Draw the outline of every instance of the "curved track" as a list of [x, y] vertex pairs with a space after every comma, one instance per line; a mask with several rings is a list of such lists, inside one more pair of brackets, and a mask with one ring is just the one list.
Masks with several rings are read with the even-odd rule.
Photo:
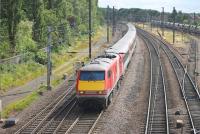
[[188, 113], [190, 120], [192, 131], [195, 134], [200, 133], [200, 95], [195, 85], [187, 71], [187, 70], [170, 47], [167, 44], [167, 43], [160, 39], [159, 39], [152, 35], [147, 33], [144, 34], [150, 38], [153, 38], [155, 42], [156, 41], [159, 42], [160, 46], [164, 51], [168, 57], [172, 65], [175, 72], [180, 85], [182, 94], [185, 102]]
[[142, 33], [141, 35], [145, 42], [148, 48], [151, 60], [151, 76], [150, 89], [149, 102], [148, 113], [147, 117], [146, 122], [145, 134], [159, 133], [168, 134], [169, 132], [168, 114], [167, 109], [167, 103], [165, 87], [165, 83], [162, 66], [160, 61], [159, 54], [159, 48], [156, 46], [155, 45], [150, 38], [146, 38]]

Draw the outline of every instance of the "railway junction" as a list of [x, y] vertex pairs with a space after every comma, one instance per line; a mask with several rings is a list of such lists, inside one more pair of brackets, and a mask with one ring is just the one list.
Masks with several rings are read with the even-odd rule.
[[[0, 124], [0, 134], [112, 134], [119, 134], [123, 133], [128, 134], [200, 134], [200, 91], [199, 87], [200, 81], [200, 48], [199, 31], [198, 26], [175, 23], [161, 22], [164, 20], [157, 21], [137, 22], [128, 18], [129, 21], [119, 21], [116, 25], [113, 18], [113, 34], [111, 39], [109, 31], [109, 23], [107, 26], [107, 35], [103, 33], [102, 38], [96, 42], [91, 42], [91, 33], [89, 33], [89, 47], [84, 50], [89, 49], [89, 55], [90, 59], [79, 66], [60, 84], [55, 89], [44, 92], [37, 92], [42, 96], [20, 112], [14, 111], [7, 120], [3, 120]], [[185, 48], [176, 47], [175, 35], [173, 35], [173, 44], [157, 29], [176, 32], [184, 32], [188, 37], [188, 41], [184, 42]], [[16, 92], [21, 92], [21, 87], [11, 91], [12, 95], [5, 95], [4, 102], [10, 103], [16, 99], [26, 96], [26, 94], [13, 97]], [[34, 91], [32, 83], [23, 88], [30, 87], [30, 92]], [[78, 58], [84, 57], [84, 53], [81, 53]], [[91, 28], [91, 21], [88, 26]], [[47, 74], [52, 71], [47, 70]], [[34, 87], [38, 84], [34, 82]], [[145, 22], [147, 27], [145, 30]]]
[[73, 80], [67, 84], [67, 90], [61, 90], [64, 92], [38, 112], [30, 114], [28, 119], [24, 121], [19, 121], [19, 124], [11, 128], [6, 130], [6, 133], [87, 133], [106, 133], [110, 132], [115, 133], [174, 133], [178, 132], [189, 133], [198, 133], [200, 120], [200, 105], [198, 88], [196, 86], [193, 80], [187, 71], [182, 61], [181, 57], [174, 48], [165, 41], [156, 36], [137, 27], [137, 46], [129, 64], [128, 68], [121, 83], [120, 88], [113, 97], [112, 102], [106, 110], [102, 111], [95, 110], [83, 111], [78, 107], [76, 98], [74, 93], [75, 83]]

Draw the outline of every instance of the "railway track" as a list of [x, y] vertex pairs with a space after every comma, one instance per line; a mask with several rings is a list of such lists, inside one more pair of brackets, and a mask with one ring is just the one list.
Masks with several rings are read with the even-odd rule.
[[31, 133], [40, 133], [38, 134], [45, 133], [54, 133], [54, 132], [57, 128], [64, 117], [68, 116], [71, 111], [75, 106], [76, 105], [76, 101], [75, 96], [73, 96], [67, 101], [65, 101], [67, 102], [63, 104], [62, 108], [59, 109], [52, 114], [44, 121], [42, 125], [38, 125], [37, 129], [36, 127], [35, 130]]
[[154, 46], [152, 40], [149, 38], [147, 38], [141, 34], [141, 35], [145, 42], [148, 48], [151, 60], [151, 76], [150, 89], [149, 102], [148, 113], [146, 121], [145, 134], [159, 133], [168, 134], [169, 132], [168, 112], [167, 111], [167, 101], [165, 87], [165, 83], [162, 66], [160, 61], [159, 54], [159, 48]]
[[70, 89], [66, 92], [61, 95], [53, 102], [40, 112], [31, 119], [14, 134], [32, 133], [30, 134], [37, 133], [39, 134], [44, 133], [60, 134], [67, 133], [72, 133], [81, 131], [81, 133], [92, 133], [92, 132], [96, 125], [103, 112], [97, 112], [97, 111], [93, 113], [88, 112], [86, 113], [82, 111], [81, 110], [78, 106], [76, 100], [75, 93], [73, 89], [75, 88], [75, 82], [74, 85], [70, 87]]
[[152, 38], [154, 38], [155, 41], [160, 42], [160, 45], [168, 57], [176, 74], [178, 80], [180, 85], [182, 94], [185, 102], [188, 113], [189, 119], [190, 119], [191, 131], [195, 134], [196, 134], [200, 133], [200, 95], [197, 88], [196, 87], [193, 80], [191, 78], [187, 71], [187, 70], [168, 45], [166, 45], [167, 43], [162, 40], [159, 39], [150, 34], [147, 34], [146, 32], [146, 36], [148, 36]]
[[77, 104], [75, 95], [70, 92], [69, 94], [61, 95], [56, 101], [52, 103], [39, 113], [31, 120], [15, 133], [16, 134], [35, 134], [33, 133], [42, 134], [60, 134], [67, 133], [65, 134], [71, 133], [69, 134], [76, 133], [87, 134], [91, 134], [100, 118], [103, 113], [103, 111], [84, 111], [79, 108]]
[[197, 82], [196, 78], [197, 72], [197, 54], [198, 52], [197, 53], [198, 49], [197, 41], [194, 39], [192, 39], [191, 43], [190, 54], [189, 52], [189, 57], [188, 62], [192, 65], [188, 65], [189, 69], [188, 70], [191, 77], [194, 82], [196, 87], [197, 87]]
[[[180, 61], [170, 49], [162, 42], [161, 42], [163, 50], [164, 50], [167, 55], [173, 55], [169, 57], [170, 60], [174, 69], [179, 80], [179, 82], [182, 88], [182, 92], [183, 96], [188, 112], [190, 119], [191, 124], [193, 133], [196, 134], [200, 132], [200, 96], [198, 91], [194, 83], [189, 75], [187, 71], [187, 69], [185, 69], [183, 65]], [[172, 56], [174, 56], [173, 58], [172, 60]]]
[[15, 133], [15, 134], [26, 133], [33, 133], [37, 132], [37, 131], [51, 115], [55, 115], [55, 114], [60, 107], [62, 109], [63, 104], [64, 106], [67, 105], [67, 100], [70, 100], [69, 102], [71, 102], [70, 98], [72, 99], [72, 95], [74, 94], [73, 90], [75, 85], [74, 84], [66, 91], [68, 92], [65, 92], [59, 96], [56, 100], [51, 103], [44, 109], [40, 112], [34, 117], [23, 126], [16, 132]]
[[99, 112], [94, 112], [90, 113], [92, 112], [87, 113], [89, 112], [84, 112], [76, 118], [76, 119], [67, 130], [65, 133], [70, 134], [74, 134], [72, 133], [77, 134], [77, 133], [86, 134], [91, 134], [93, 131], [102, 114], [103, 114], [103, 111]]

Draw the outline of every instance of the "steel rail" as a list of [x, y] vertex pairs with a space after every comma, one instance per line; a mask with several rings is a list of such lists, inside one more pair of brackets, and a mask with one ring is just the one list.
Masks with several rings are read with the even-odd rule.
[[[15, 133], [15, 134], [19, 134], [23, 132], [27, 127], [35, 122], [37, 121], [35, 120], [40, 119], [41, 115], [43, 118], [43, 119], [48, 117], [50, 114], [54, 112], [56, 108], [60, 105], [69, 94], [72, 93], [72, 89], [74, 89], [75, 85], [74, 83], [68, 90], [59, 96], [56, 100], [49, 104], [46, 108], [41, 111], [34, 117], [30, 120], [16, 132]], [[35, 127], [37, 127], [36, 125], [33, 129], [33, 131]], [[41, 120], [38, 122], [40, 123]]]
[[[162, 48], [166, 54], [169, 59], [172, 66], [174, 70], [178, 80], [180, 88], [181, 88], [181, 90], [186, 106], [190, 120], [191, 125], [193, 130], [195, 129], [194, 126], [192, 117], [190, 112], [189, 107], [187, 103], [187, 102], [183, 88], [184, 87], [184, 83], [185, 73], [186, 71], [183, 65], [181, 64], [181, 66], [178, 64], [181, 63], [180, 60], [176, 57], [177, 56], [173, 54], [172, 51], [168, 52], [167, 53], [167, 49], [164, 48], [162, 46]], [[181, 68], [180, 67], [182, 67], [181, 70], [181, 71], [180, 73], [180, 69], [177, 68]], [[156, 38], [152, 35], [150, 36], [154, 37], [154, 39]], [[168, 48], [169, 51], [171, 49], [169, 48]], [[174, 55], [176, 58], [175, 60]], [[182, 75], [183, 72], [183, 77]], [[167, 45], [166, 47], [168, 47]], [[182, 76], [182, 80], [181, 78]], [[177, 66], [178, 65], [180, 66]]]
[[73, 106], [69, 111], [63, 118], [56, 128], [53, 132], [53, 134], [57, 134], [59, 130], [60, 130], [62, 125], [63, 125], [65, 120], [69, 115], [73, 108]]
[[[150, 79], [150, 86], [149, 95], [149, 99], [148, 103], [149, 101], [148, 106], [148, 110], [146, 111], [150, 111], [150, 107], [151, 103], [150, 105], [151, 99], [152, 93], [151, 95], [152, 91], [151, 93], [152, 83], [153, 76], [152, 78], [153, 74], [152, 71], [153, 73], [152, 69], [153, 71], [153, 64], [152, 66], [153, 62], [152, 64], [152, 59], [150, 58], [150, 65], [151, 63], [150, 68], [151, 72]], [[146, 116], [147, 119], [146, 120], [145, 133], [146, 134], [146, 133], [148, 130], [148, 125], [146, 124], [149, 124], [150, 112], [147, 112], [147, 118]], [[149, 55], [151, 56], [149, 57], [153, 57], [151, 55], [151, 53], [148, 46], [146, 45], [148, 49]], [[145, 41], [147, 40], [143, 40]], [[148, 42], [144, 42], [146, 43]]]
[[[167, 43], [150, 34], [153, 37], [160, 41], [163, 49], [167, 55], [172, 65], [175, 72], [181, 88], [182, 93], [186, 106], [190, 120], [191, 126], [192, 126], [192, 130], [194, 134], [200, 133], [200, 97], [198, 90], [187, 71], [184, 67], [180, 60], [179, 59], [169, 47], [170, 46], [166, 45]], [[175, 66], [175, 64], [179, 64], [180, 68], [181, 66], [183, 71], [184, 69], [184, 75], [182, 81], [180, 81], [180, 76], [177, 71], [177, 69]], [[176, 58], [177, 63], [175, 63], [170, 55], [174, 55], [172, 56]], [[192, 96], [190, 96], [192, 92], [193, 92]], [[190, 85], [188, 86], [188, 81]], [[189, 97], [193, 97], [192, 99]], [[191, 91], [188, 91], [189, 90]]]
[[[40, 131], [36, 133], [40, 134], [44, 133], [48, 130], [46, 129], [51, 129], [52, 131], [52, 123], [55, 121], [57, 121], [57, 118], [61, 117], [62, 119], [63, 117], [62, 113], [63, 114], [65, 115], [63, 116], [67, 116], [74, 107], [76, 103], [76, 96], [72, 96], [72, 98], [68, 100], [61, 109], [55, 113], [55, 116], [54, 114], [52, 118], [52, 114], [49, 118], [51, 119], [46, 123], [46, 126], [45, 123], [46, 120], [45, 119], [42, 123], [41, 121], [41, 125], [38, 125], [38, 128], [35, 129]], [[42, 127], [42, 129], [39, 128]], [[56, 123], [57, 125], [57, 122]]]
[[[151, 59], [153, 59], [150, 48], [147, 44], [147, 40], [151, 46], [154, 50], [156, 55], [157, 55], [159, 67], [158, 72], [158, 76], [156, 80], [156, 85], [154, 84], [156, 89], [155, 89], [156, 91], [151, 90], [153, 89], [152, 86], [150, 88], [152, 89], [150, 89], [148, 113], [146, 123], [145, 134], [160, 132], [161, 133], [165, 133], [169, 134], [169, 127], [168, 114], [167, 99], [165, 86], [165, 82], [162, 65], [159, 56], [159, 48], [155, 47], [150, 39], [143, 36], [143, 39], [146, 40], [145, 43], [147, 45], [150, 55]], [[165, 111], [159, 111], [158, 109], [159, 109], [157, 105], [162, 105], [162, 107], [164, 106]], [[164, 99], [163, 102], [164, 103], [159, 103], [163, 101], [159, 101], [158, 100], [156, 100], [160, 98]], [[160, 118], [164, 118], [164, 124], [166, 125], [162, 126], [163, 120], [161, 119], [160, 121]], [[151, 65], [151, 75], [153, 71], [152, 69], [153, 69]], [[152, 74], [151, 76], [151, 83], [153, 83], [152, 79]], [[161, 92], [160, 94], [159, 91], [160, 93], [159, 89], [163, 90]], [[158, 123], [161, 127], [159, 130]], [[152, 66], [153, 61], [152, 63], [153, 60], [151, 60], [151, 64]], [[164, 112], [164, 116], [161, 114], [159, 113], [162, 113]], [[159, 115], [158, 117], [154, 115]], [[152, 94], [155, 94], [153, 97]], [[165, 96], [164, 97], [164, 98], [161, 97]], [[153, 114], [150, 113], [154, 112], [153, 113]], [[157, 110], [158, 110], [158, 111], [154, 111]], [[157, 113], [155, 112], [159, 112]], [[155, 125], [156, 123], [156, 127]], [[145, 38], [147, 39], [144, 39]], [[159, 124], [160, 123], [162, 124]]]
[[101, 111], [101, 112], [96, 120], [90, 129], [88, 133], [89, 134], [91, 134], [93, 131], [95, 127], [103, 113], [103, 111]]
[[89, 115], [91, 114], [84, 113], [78, 117], [76, 119], [68, 129], [65, 133], [65, 134], [76, 133], [84, 133], [91, 134], [93, 131], [95, 127], [102, 115], [104, 111], [102, 109], [102, 111], [95, 114]]

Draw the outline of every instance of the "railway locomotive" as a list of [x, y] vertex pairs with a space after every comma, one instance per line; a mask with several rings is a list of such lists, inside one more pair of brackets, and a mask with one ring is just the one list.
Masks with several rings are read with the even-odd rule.
[[[200, 26], [191, 25], [187, 24], [175, 23], [173, 26], [173, 22], [163, 22], [163, 26], [166, 28], [170, 28], [171, 29], [175, 28], [175, 30], [181, 31], [189, 33], [191, 33], [195, 34], [200, 35]], [[160, 26], [161, 28], [162, 24], [161, 21], [152, 20], [151, 23], [151, 24], [155, 26]]]
[[84, 107], [90, 106], [90, 104], [95, 105], [93, 104], [97, 104], [104, 108], [108, 108], [107, 107], [111, 101], [114, 91], [118, 85], [121, 78], [124, 74], [127, 68], [136, 46], [136, 30], [134, 26], [130, 23], [127, 24], [128, 30], [126, 34], [115, 44], [111, 47], [106, 50], [104, 54], [99, 56], [93, 60], [89, 63], [82, 67], [77, 71], [76, 90], [76, 98], [77, 96], [79, 106]]

